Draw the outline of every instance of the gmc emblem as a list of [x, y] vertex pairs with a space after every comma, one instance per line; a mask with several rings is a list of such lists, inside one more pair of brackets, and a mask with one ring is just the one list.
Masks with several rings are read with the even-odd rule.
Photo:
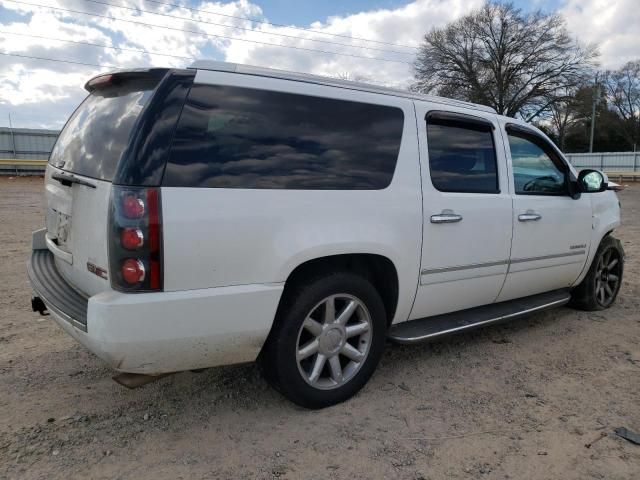
[[107, 271], [105, 269], [101, 268], [90, 262], [87, 262], [87, 270], [92, 273], [104, 279], [108, 279]]

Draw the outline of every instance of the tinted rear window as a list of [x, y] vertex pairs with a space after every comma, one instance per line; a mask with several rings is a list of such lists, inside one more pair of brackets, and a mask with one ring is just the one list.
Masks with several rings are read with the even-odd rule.
[[63, 169], [77, 174], [108, 181], [113, 179], [117, 165], [129, 142], [130, 135], [141, 111], [149, 99], [156, 84], [157, 79], [131, 79], [122, 84], [100, 88], [90, 94], [76, 110], [63, 129], [50, 155], [50, 163]]
[[433, 186], [438, 190], [444, 192], [487, 193], [499, 193], [495, 151], [491, 126], [483, 126], [470, 123], [436, 120], [429, 120], [427, 126], [427, 133], [430, 173]]
[[224, 86], [193, 85], [178, 125], [163, 183], [169, 186], [269, 189], [383, 189], [390, 184], [396, 165], [403, 129], [403, 112], [399, 108], [271, 91]]

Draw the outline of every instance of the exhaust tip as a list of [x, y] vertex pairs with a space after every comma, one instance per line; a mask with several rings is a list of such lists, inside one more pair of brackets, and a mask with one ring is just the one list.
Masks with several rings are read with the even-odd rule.
[[34, 312], [38, 312], [40, 315], [45, 316], [50, 315], [47, 311], [47, 307], [44, 302], [41, 298], [36, 296], [37, 297], [32, 297], [31, 302], [32, 311]]
[[172, 374], [173, 373], [168, 373], [156, 375], [151, 375], [131, 373], [120, 373], [112, 377], [115, 382], [125, 387], [130, 389], [134, 389], [155, 381]]

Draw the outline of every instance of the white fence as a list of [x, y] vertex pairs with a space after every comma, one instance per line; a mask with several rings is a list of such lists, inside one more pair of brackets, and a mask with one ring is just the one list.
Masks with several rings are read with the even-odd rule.
[[608, 172], [640, 172], [640, 152], [613, 152], [609, 153], [565, 153], [565, 157], [569, 160], [572, 165], [577, 168], [593, 168]]

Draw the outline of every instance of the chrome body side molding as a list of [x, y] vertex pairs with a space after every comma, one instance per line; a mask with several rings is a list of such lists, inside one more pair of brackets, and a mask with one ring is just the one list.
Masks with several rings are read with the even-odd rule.
[[471, 269], [490, 267], [502, 265], [508, 265], [543, 260], [576, 256], [581, 256], [586, 254], [586, 250], [582, 249], [583, 250], [576, 250], [568, 252], [534, 257], [520, 258], [508, 260], [501, 260], [493, 262], [447, 267], [432, 269], [425, 269], [421, 271], [421, 275], [426, 275]]

